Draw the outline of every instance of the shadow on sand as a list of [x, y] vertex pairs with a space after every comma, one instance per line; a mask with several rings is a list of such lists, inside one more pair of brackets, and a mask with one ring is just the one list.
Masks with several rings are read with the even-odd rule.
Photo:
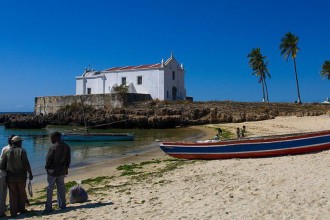
[[76, 209], [84, 209], [97, 208], [99, 207], [112, 205], [115, 203], [109, 202], [104, 203], [100, 202], [96, 202], [98, 203], [91, 203], [79, 205], [78, 206], [68, 207], [65, 209], [61, 209], [55, 210], [48, 214], [43, 214], [43, 210], [37, 211], [39, 210], [32, 210], [25, 214], [19, 214], [17, 217], [13, 218], [12, 218], [9, 216], [6, 218], [5, 219], [23, 219], [31, 217], [36, 217], [49, 216], [54, 214], [65, 213], [69, 212]]

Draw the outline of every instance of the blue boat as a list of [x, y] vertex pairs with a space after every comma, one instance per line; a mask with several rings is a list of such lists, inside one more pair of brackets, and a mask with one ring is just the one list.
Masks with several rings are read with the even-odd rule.
[[159, 145], [162, 150], [169, 155], [177, 158], [192, 159], [219, 159], [242, 158], [246, 158], [267, 157], [288, 155], [308, 153], [326, 150], [330, 150], [330, 130], [326, 131], [314, 132], [307, 133], [281, 135], [255, 138], [247, 138], [227, 140], [212, 141], [206, 142], [202, 141], [192, 142], [160, 142]]
[[62, 133], [61, 139], [64, 141], [87, 141], [91, 142], [96, 141], [133, 141], [135, 137], [135, 134], [133, 133]]

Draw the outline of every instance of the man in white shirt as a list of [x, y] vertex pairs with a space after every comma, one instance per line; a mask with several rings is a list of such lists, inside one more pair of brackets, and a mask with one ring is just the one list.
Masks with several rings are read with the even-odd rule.
[[[0, 218], [5, 216], [6, 206], [7, 189], [6, 176], [7, 176], [6, 171], [2, 170], [0, 170]], [[2, 159], [3, 154], [5, 151], [10, 149], [11, 143], [11, 139], [16, 135], [12, 135], [8, 137], [8, 145], [2, 148], [0, 158]]]

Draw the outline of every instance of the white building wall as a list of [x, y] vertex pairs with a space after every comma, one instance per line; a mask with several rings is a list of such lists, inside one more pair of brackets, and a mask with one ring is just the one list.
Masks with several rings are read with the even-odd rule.
[[[87, 94], [87, 89], [91, 87], [91, 94], [97, 94], [110, 93], [114, 85], [118, 86], [122, 84], [122, 78], [126, 76], [126, 86], [132, 83], [137, 93], [146, 94], [150, 94], [153, 99], [166, 100], [173, 100], [172, 91], [173, 87], [177, 87], [176, 100], [186, 100], [186, 93], [184, 83], [184, 71], [174, 57], [171, 57], [163, 67], [156, 69], [135, 70], [111, 72], [102, 71], [100, 72], [88, 72], [80, 77], [76, 77], [76, 94], [78, 95]], [[142, 75], [142, 84], [138, 86], [138, 77]], [[173, 81], [172, 74], [173, 70], [175, 73], [175, 78]]]
[[[149, 69], [147, 70], [132, 71], [118, 72], [113, 72], [107, 73], [103, 72], [106, 78], [105, 85], [105, 93], [109, 93], [114, 85], [119, 85], [118, 86], [122, 84], [122, 78], [126, 76], [126, 87], [131, 83], [133, 84], [135, 89], [137, 93], [146, 94], [150, 94], [153, 99], [159, 99], [163, 100], [164, 95], [163, 90], [158, 88], [163, 88], [164, 80], [162, 76], [164, 71], [160, 69]], [[142, 84], [138, 86], [138, 78], [140, 75], [142, 78]]]
[[76, 94], [79, 95], [83, 95], [84, 93], [84, 86], [85, 88], [84, 83], [84, 79], [81, 77], [76, 77]]
[[103, 90], [104, 86], [103, 85], [103, 79], [102, 74], [101, 76], [95, 77], [90, 77], [86, 78], [86, 87], [85, 94], [87, 94], [88, 88], [91, 88], [91, 94], [100, 94], [104, 93]]
[[[186, 93], [184, 83], [184, 71], [181, 67], [176, 61], [177, 60], [172, 60], [165, 68], [165, 81], [164, 85], [165, 85], [164, 91], [165, 95], [165, 100], [173, 100], [173, 95], [172, 90], [174, 86], [177, 90], [176, 95], [176, 100], [185, 100], [186, 98]], [[175, 73], [175, 77], [173, 81], [173, 78], [173, 70]]]

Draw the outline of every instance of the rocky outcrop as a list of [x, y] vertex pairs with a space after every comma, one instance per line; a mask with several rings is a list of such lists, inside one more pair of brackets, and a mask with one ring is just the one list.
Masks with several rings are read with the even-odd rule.
[[302, 105], [287, 103], [259, 103], [225, 102], [167, 102], [148, 101], [130, 104], [124, 108], [96, 109], [86, 106], [83, 113], [81, 106], [74, 105], [62, 108], [54, 114], [49, 114], [45, 116], [24, 116], [18, 117], [8, 116], [2, 116], [5, 118], [0, 120], [6, 121], [5, 126], [9, 128], [36, 128], [48, 125], [75, 125], [84, 126], [84, 112], [88, 126], [99, 128], [170, 128], [213, 123], [221, 123], [255, 121], [271, 119], [277, 116], [315, 116], [325, 114], [330, 111], [330, 106], [317, 104], [302, 104]]
[[9, 118], [9, 120], [7, 120], [4, 122], [4, 126], [7, 128], [11, 129], [11, 128], [30, 129], [37, 129], [44, 128], [46, 127], [48, 123], [47, 118], [42, 117], [38, 116], [30, 115], [18, 115], [18, 114], [14, 116]]

